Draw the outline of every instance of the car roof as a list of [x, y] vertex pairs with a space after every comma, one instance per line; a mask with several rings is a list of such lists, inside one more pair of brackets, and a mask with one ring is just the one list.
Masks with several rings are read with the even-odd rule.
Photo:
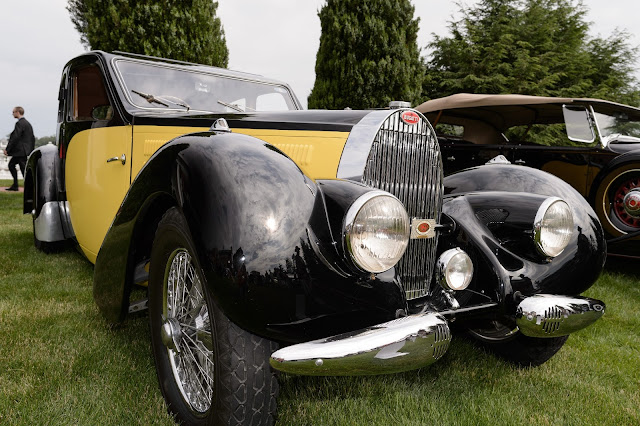
[[584, 103], [598, 103], [616, 105], [625, 108], [639, 109], [630, 106], [600, 99], [590, 98], [547, 97], [515, 94], [477, 94], [461, 93], [441, 98], [428, 100], [415, 108], [422, 113], [450, 109], [491, 106], [512, 105], [536, 105], [551, 104]]
[[513, 94], [494, 95], [490, 94], [475, 94], [461, 93], [446, 97], [430, 100], [414, 108], [424, 114], [432, 122], [438, 122], [446, 116], [467, 120], [479, 120], [491, 125], [496, 129], [501, 130], [520, 125], [558, 123], [564, 122], [561, 105], [571, 104], [576, 105], [592, 104], [608, 110], [625, 111], [635, 116], [640, 115], [640, 109], [631, 106], [594, 98], [577, 98], [547, 97]]

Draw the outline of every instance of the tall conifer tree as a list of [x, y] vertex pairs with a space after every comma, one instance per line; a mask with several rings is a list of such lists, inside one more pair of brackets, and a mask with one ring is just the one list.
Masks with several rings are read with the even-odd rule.
[[586, 21], [586, 9], [580, 0], [481, 0], [471, 8], [461, 7], [462, 19], [450, 23], [448, 36], [438, 37], [430, 44], [431, 58], [427, 63], [424, 90], [425, 97], [434, 98], [461, 92], [478, 93], [514, 93], [550, 96], [597, 97], [637, 105], [640, 100], [633, 66], [637, 57], [637, 49], [627, 44], [628, 36], [625, 32], [616, 32], [608, 38], [589, 38], [590, 23]]
[[417, 43], [417, 37], [419, 20], [414, 18], [414, 9], [409, 0], [328, 0], [319, 13], [322, 31], [316, 62], [316, 80], [308, 100], [309, 108], [340, 109], [349, 107], [354, 109], [384, 107], [392, 100], [400, 100], [414, 102], [420, 97], [423, 68]]
[[116, 50], [226, 67], [228, 63], [228, 51], [221, 21], [216, 15], [218, 3], [210, 0], [69, 0], [67, 9], [70, 13], [72, 22], [81, 35], [81, 42], [90, 49], [110, 51]]

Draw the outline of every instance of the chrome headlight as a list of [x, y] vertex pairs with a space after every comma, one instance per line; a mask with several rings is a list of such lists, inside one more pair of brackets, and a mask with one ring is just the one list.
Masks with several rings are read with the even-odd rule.
[[454, 248], [446, 251], [440, 256], [436, 264], [436, 272], [438, 280], [441, 286], [447, 290], [454, 290], [458, 291], [467, 288], [473, 276], [473, 264], [468, 254], [459, 248]]
[[565, 249], [569, 242], [573, 233], [574, 225], [572, 213], [570, 208], [566, 202], [556, 197], [551, 197], [546, 199], [538, 209], [534, 222], [534, 238], [537, 248], [543, 255], [551, 257], [556, 257]]
[[366, 271], [374, 273], [384, 272], [394, 266], [403, 255], [408, 244], [410, 233], [410, 224], [408, 215], [402, 203], [391, 194], [381, 191], [371, 191], [358, 198], [348, 210], [345, 217], [344, 228], [346, 246], [357, 266]]

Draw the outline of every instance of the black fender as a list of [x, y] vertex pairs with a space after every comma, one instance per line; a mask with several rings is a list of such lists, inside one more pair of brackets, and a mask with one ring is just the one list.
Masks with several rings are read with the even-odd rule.
[[[445, 194], [443, 213], [455, 221], [457, 232], [441, 240], [442, 249], [456, 245], [469, 252], [478, 268], [475, 274], [478, 288], [488, 294], [494, 294], [501, 303], [505, 312], [514, 311], [519, 295], [526, 296], [542, 293], [572, 295], [582, 293], [596, 281], [603, 267], [606, 256], [606, 244], [602, 227], [593, 209], [579, 193], [559, 178], [539, 170], [521, 166], [494, 164], [467, 169], [444, 178]], [[557, 257], [550, 259], [537, 252], [533, 240], [533, 225], [537, 210], [547, 197], [560, 197], [571, 207], [574, 220], [574, 231], [572, 239], [566, 249]]]
[[258, 139], [238, 134], [206, 132], [179, 137], [165, 145], [148, 161], [132, 184], [105, 238], [96, 260], [94, 275], [94, 297], [104, 316], [111, 322], [123, 321], [127, 313], [135, 267], [148, 260], [157, 223], [168, 208], [177, 207], [186, 218], [206, 285], [221, 309], [235, 323], [251, 332], [274, 340], [295, 342], [317, 338], [395, 318], [396, 311], [407, 306], [393, 270], [374, 276], [357, 272], [336, 247], [342, 233], [329, 217], [344, 217], [344, 210], [364, 191], [372, 190], [356, 183], [343, 181], [327, 181], [317, 184], [304, 175], [295, 163], [276, 148]]

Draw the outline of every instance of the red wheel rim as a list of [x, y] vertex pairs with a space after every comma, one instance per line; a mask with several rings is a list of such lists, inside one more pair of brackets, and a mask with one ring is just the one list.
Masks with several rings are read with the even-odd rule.
[[614, 211], [619, 220], [623, 222], [625, 225], [636, 228], [640, 228], [640, 217], [638, 218], [629, 215], [624, 208], [624, 199], [627, 193], [628, 193], [633, 189], [640, 186], [640, 177], [635, 177], [622, 183], [615, 192], [612, 202]]

